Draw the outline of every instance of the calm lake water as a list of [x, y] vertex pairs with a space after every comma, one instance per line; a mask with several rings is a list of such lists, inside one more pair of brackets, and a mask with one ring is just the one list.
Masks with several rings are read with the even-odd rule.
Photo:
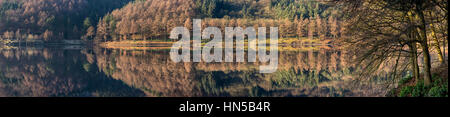
[[253, 97], [293, 97], [321, 97], [360, 96], [383, 96], [387, 91], [382, 83], [387, 80], [383, 76], [363, 81], [356, 80], [355, 63], [348, 58], [354, 57], [346, 52], [329, 46], [323, 47], [292, 47], [279, 53], [279, 64], [278, 69], [275, 73], [265, 74], [260, 74], [258, 69], [261, 63], [175, 63], [170, 60], [169, 49], [162, 47], [145, 47], [114, 49], [109, 49], [97, 47], [71, 46], [43, 47], [12, 47], [0, 50], [0, 88], [0, 96], [5, 97], [23, 96], [78, 97], [116, 97], [120, 96], [133, 97], [147, 96], [152, 97]]

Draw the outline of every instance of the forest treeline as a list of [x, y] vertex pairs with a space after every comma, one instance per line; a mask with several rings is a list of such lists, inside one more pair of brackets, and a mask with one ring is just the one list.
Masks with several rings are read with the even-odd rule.
[[180, 26], [192, 27], [192, 18], [203, 19], [203, 26], [217, 26], [222, 28], [227, 27], [253, 27], [276, 26], [280, 28], [280, 37], [304, 37], [325, 39], [338, 37], [346, 29], [342, 27], [341, 16], [337, 7], [332, 7], [328, 2], [305, 0], [120, 0], [118, 1], [102, 0], [0, 0], [0, 38], [4, 40], [41, 40], [50, 41], [82, 39], [85, 40], [108, 41], [131, 40], [168, 40], [168, 33], [173, 27]]
[[[203, 19], [202, 27], [215, 26], [220, 27], [223, 32], [225, 27], [275, 27], [279, 27], [281, 37], [300, 37], [319, 38], [323, 39], [328, 38], [336, 38], [346, 29], [338, 26], [344, 23], [339, 21], [340, 16], [336, 7], [332, 7], [326, 2], [303, 0], [209, 0], [139, 0], [131, 3], [120, 9], [116, 10], [102, 18], [97, 27], [97, 30], [90, 33], [95, 35], [97, 41], [104, 41], [143, 40], [168, 40], [168, 34], [175, 26], [184, 26], [192, 29], [192, 19], [196, 18]], [[94, 35], [88, 35], [90, 38]]]
[[99, 18], [105, 16], [103, 15], [115, 9], [120, 8], [132, 0], [114, 0], [113, 2], [110, 0], [0, 0], [0, 39], [17, 40], [36, 40], [36, 39], [48, 41], [67, 39], [79, 39], [87, 33], [88, 29], [94, 30]]

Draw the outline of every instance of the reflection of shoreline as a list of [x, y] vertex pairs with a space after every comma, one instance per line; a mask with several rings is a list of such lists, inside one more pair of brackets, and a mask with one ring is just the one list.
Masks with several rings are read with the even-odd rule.
[[[62, 95], [71, 96], [65, 92], [84, 91], [89, 89], [88, 84], [94, 85], [103, 84], [105, 88], [105, 92], [120, 92], [120, 89], [110, 89], [120, 84], [128, 90], [137, 91], [133, 93], [126, 93], [127, 96], [133, 96], [135, 93], [141, 96], [157, 96], [164, 97], [171, 96], [182, 97], [205, 96], [227, 96], [231, 97], [238, 96], [261, 97], [267, 96], [272, 97], [305, 96], [309, 97], [364, 96], [382, 96], [379, 89], [373, 85], [368, 85], [356, 88], [351, 87], [349, 82], [353, 80], [351, 76], [355, 72], [353, 63], [346, 58], [352, 57], [344, 50], [332, 48], [327, 49], [304, 51], [284, 51], [280, 52], [280, 70], [271, 74], [259, 74], [256, 63], [174, 63], [170, 61], [168, 51], [162, 50], [136, 50], [112, 49], [97, 47], [92, 48], [86, 48], [80, 51], [76, 50], [65, 50], [58, 48], [26, 48], [6, 50], [0, 50], [0, 59], [4, 60], [2, 65], [17, 69], [15, 73], [34, 73], [28, 75], [40, 81], [29, 85], [43, 87], [35, 92], [42, 92], [41, 96], [49, 96], [55, 94], [42, 91], [51, 91]], [[42, 85], [41, 81], [46, 82], [45, 79], [62, 82], [71, 81], [77, 82], [68, 82], [67, 84], [80, 87], [65, 89], [58, 85]], [[30, 89], [27, 84], [21, 84], [14, 87], [20, 88]], [[103, 83], [106, 81], [117, 81], [118, 84]], [[87, 96], [96, 96], [104, 93], [94, 93]], [[27, 90], [18, 90], [19, 93]], [[29, 68], [24, 71], [22, 68]], [[37, 72], [30, 72], [30, 69]], [[8, 85], [13, 85], [13, 83], [8, 83]], [[16, 76], [10, 78], [16, 78]]]
[[[112, 80], [111, 78], [106, 77], [103, 73], [97, 72], [95, 65], [91, 64], [83, 52], [80, 52], [80, 47], [59, 47], [48, 48], [44, 47], [18, 47], [10, 49], [0, 49], [0, 65], [5, 67], [0, 68], [0, 97], [6, 96], [7, 97], [78, 97], [117, 96], [139, 96], [143, 95], [142, 91], [131, 88], [126, 85], [123, 85], [121, 81]], [[86, 52], [86, 49], [81, 50]]]
[[[149, 49], [153, 49], [157, 50], [164, 49], [170, 49], [170, 47], [176, 42], [162, 41], [150, 41], [139, 40], [135, 41], [123, 41], [105, 42], [101, 42], [99, 45], [100, 47], [112, 49], [122, 49], [131, 50], [136, 49], [140, 50]], [[332, 46], [334, 46], [334, 42], [332, 40], [328, 39], [319, 40], [317, 39], [307, 39], [287, 38], [282, 38], [284, 39], [279, 39], [278, 43], [280, 50], [291, 50], [301, 48], [304, 50], [307, 48], [316, 50], [321, 49], [331, 49]], [[244, 43], [246, 50], [248, 47], [248, 43], [246, 39]], [[202, 46], [203, 45], [207, 44], [204, 42], [202, 42]], [[192, 45], [192, 41], [191, 39], [191, 43]]]
[[[284, 45], [279, 45], [278, 50], [281, 51], [298, 51], [302, 52], [307, 51], [311, 51], [328, 50], [332, 50], [333, 48], [333, 46], [329, 45], [290, 45], [282, 44]], [[104, 44], [100, 46], [100, 47], [108, 49], [112, 49], [129, 50], [170, 50], [171, 48], [171, 46], [165, 45], [145, 45], [141, 46], [127, 45], [106, 45]], [[246, 46], [245, 45], [244, 50], [248, 50], [248, 46]], [[267, 47], [268, 51], [270, 48], [271, 47]]]
[[84, 45], [31, 45], [23, 46], [7, 45], [2, 45], [1, 47], [0, 45], [0, 50], [7, 50], [24, 49], [37, 49], [54, 48], [66, 50], [81, 50], [86, 48], [86, 46]]
[[[120, 49], [96, 48], [94, 52], [99, 69], [115, 79], [123, 81], [127, 85], [143, 90], [149, 96], [235, 96], [319, 96], [323, 97], [332, 96], [383, 96], [377, 89], [369, 87], [356, 89], [354, 93], [351, 89], [348, 82], [353, 80], [352, 75], [354, 66], [349, 59], [344, 59], [349, 57], [345, 51], [333, 49], [322, 49], [317, 51], [311, 50], [303, 52], [301, 51], [282, 51], [280, 54], [280, 69], [276, 72], [272, 74], [258, 74], [257, 63], [174, 63], [169, 61], [169, 55], [167, 51], [151, 50], [132, 50]], [[366, 90], [372, 90], [371, 93], [365, 93]]]
[[[288, 68], [293, 67], [311, 70], [313, 69], [317, 70], [324, 69], [335, 69], [343, 67], [354, 67], [354, 64], [350, 62], [350, 59], [343, 59], [343, 57], [353, 57], [348, 55], [347, 56], [347, 52], [327, 46], [327, 47], [319, 46], [321, 47], [290, 47], [279, 47], [285, 50], [280, 50], [279, 59], [279, 68]], [[98, 57], [104, 55], [108, 56], [112, 56], [117, 59], [124, 57], [128, 57], [139, 60], [147, 60], [156, 59], [163, 63], [171, 62], [169, 58], [169, 51], [165, 51], [170, 49], [170, 47], [112, 47], [110, 48], [96, 48], [97, 51], [96, 54]], [[211, 63], [207, 63], [201, 62], [194, 65], [204, 65], [209, 66], [203, 70], [212, 71], [228, 70], [230, 69], [225, 69], [215, 70], [210, 68], [214, 66], [221, 68], [230, 68], [243, 69], [243, 67], [237, 67], [240, 65], [247, 65], [256, 66], [267, 63], [262, 63], [258, 62], [254, 63], [241, 62], [235, 63], [217, 63], [215, 62]], [[199, 69], [204, 68], [204, 67], [197, 66], [196, 68]]]

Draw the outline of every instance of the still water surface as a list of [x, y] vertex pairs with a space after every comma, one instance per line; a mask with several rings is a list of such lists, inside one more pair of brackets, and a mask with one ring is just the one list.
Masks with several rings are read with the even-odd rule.
[[170, 60], [168, 48], [160, 47], [120, 48], [110, 49], [98, 47], [70, 46], [59, 46], [57, 47], [13, 47], [0, 50], [0, 96], [13, 97], [17, 96], [70, 97], [117, 97], [121, 96], [132, 97], [148, 96], [153, 97], [293, 97], [330, 97], [353, 96], [384, 96], [387, 90], [381, 84], [387, 80], [383, 77], [374, 78], [366, 81], [356, 81], [355, 63], [348, 58], [355, 57], [344, 51], [330, 47], [293, 47], [279, 52], [279, 63], [278, 69], [275, 73], [265, 74], [260, 74], [258, 69], [261, 63], [175, 63]]

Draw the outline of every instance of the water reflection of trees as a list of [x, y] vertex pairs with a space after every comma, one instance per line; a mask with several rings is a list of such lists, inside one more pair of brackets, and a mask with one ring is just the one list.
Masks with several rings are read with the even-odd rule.
[[40, 49], [20, 49], [0, 50], [0, 77], [0, 96], [69, 96], [138, 96], [143, 94], [138, 90], [132, 89], [118, 81], [110, 80], [101, 73], [96, 70], [95, 65], [91, 65], [80, 52], [79, 50]]
[[173, 63], [169, 57], [168, 51], [160, 50], [133, 50], [105, 49], [97, 48], [93, 50], [100, 70], [115, 79], [121, 80], [131, 86], [142, 90], [149, 96], [381, 96], [380, 91], [360, 91], [363, 90], [376, 90], [371, 86], [365, 86], [366, 89], [362, 88], [356, 90], [346, 82], [354, 80], [355, 66], [350, 58], [355, 57], [347, 55], [345, 51], [332, 49], [326, 50], [298, 52], [300, 51], [281, 51], [278, 71], [271, 74], [259, 74], [258, 67], [261, 63]]
[[[269, 74], [260, 74], [258, 69], [261, 63], [173, 63], [169, 58], [168, 50], [134, 50], [104, 49], [100, 48], [77, 50], [64, 50], [47, 48], [43, 49], [19, 49], [0, 50], [0, 73], [0, 96], [380, 96], [383, 92], [374, 85], [365, 84], [356, 88], [350, 84], [355, 78], [356, 66], [347, 52], [336, 49], [328, 49], [305, 51], [280, 51], [278, 72]], [[381, 74], [379, 81], [384, 81]]]

